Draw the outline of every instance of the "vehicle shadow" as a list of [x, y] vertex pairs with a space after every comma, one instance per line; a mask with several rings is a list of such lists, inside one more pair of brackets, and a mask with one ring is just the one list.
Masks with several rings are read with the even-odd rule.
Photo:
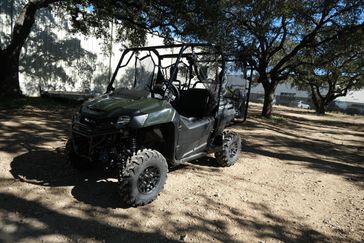
[[38, 150], [29, 152], [16, 157], [14, 159], [10, 164], [11, 168], [10, 172], [14, 178], [24, 182], [42, 186], [58, 187], [67, 186], [73, 186], [88, 180], [93, 180], [95, 181], [106, 178], [107, 174], [99, 171], [97, 173], [93, 170], [83, 172], [79, 172], [71, 167], [64, 153], [64, 148], [59, 148], [53, 151], [47, 150]]
[[88, 204], [105, 208], [127, 208], [128, 206], [122, 203], [117, 191], [117, 178], [115, 173], [103, 170], [102, 168], [96, 168], [91, 170], [80, 172], [73, 168], [68, 161], [64, 153], [64, 148], [59, 148], [53, 151], [43, 150], [31, 151], [16, 157], [10, 164], [11, 168], [10, 172], [15, 179], [19, 181], [41, 186], [52, 187], [62, 187], [73, 186], [71, 192], [74, 198], [79, 201]]
[[215, 158], [214, 157], [206, 156], [189, 162], [189, 164], [197, 165], [206, 167], [210, 167], [211, 169], [216, 168], [220, 167], [219, 166]]

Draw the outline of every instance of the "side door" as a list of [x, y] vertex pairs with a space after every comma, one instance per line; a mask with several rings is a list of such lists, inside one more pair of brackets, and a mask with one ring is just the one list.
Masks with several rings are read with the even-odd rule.
[[181, 116], [178, 129], [178, 137], [176, 151], [176, 159], [180, 159], [188, 157], [200, 152], [203, 152], [206, 148], [208, 139], [213, 129], [214, 121], [213, 117], [207, 117], [199, 119], [193, 118], [187, 118]]

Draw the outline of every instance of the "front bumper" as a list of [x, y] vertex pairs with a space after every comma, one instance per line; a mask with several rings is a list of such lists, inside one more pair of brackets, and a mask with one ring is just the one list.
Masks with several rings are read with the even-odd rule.
[[79, 122], [75, 120], [72, 124], [72, 144], [74, 152], [79, 156], [91, 160], [97, 159], [96, 148], [102, 146], [108, 137], [121, 132], [115, 128], [108, 128], [104, 129], [100, 128], [95, 128]]

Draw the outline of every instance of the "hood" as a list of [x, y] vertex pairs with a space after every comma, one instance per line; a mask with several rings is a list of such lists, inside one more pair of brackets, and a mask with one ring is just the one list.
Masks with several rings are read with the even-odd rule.
[[86, 102], [82, 105], [81, 110], [82, 114], [89, 117], [102, 119], [107, 118], [111, 118], [116, 117], [122, 115], [130, 115], [130, 116], [141, 113], [148, 113], [164, 109], [171, 106], [168, 102], [164, 100], [160, 100], [152, 98], [148, 98], [132, 99], [118, 96], [104, 95], [91, 100]]

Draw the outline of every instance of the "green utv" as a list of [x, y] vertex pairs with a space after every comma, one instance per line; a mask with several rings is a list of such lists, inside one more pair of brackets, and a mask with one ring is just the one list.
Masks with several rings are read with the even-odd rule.
[[231, 166], [238, 160], [241, 147], [241, 139], [238, 133], [223, 130], [234, 119], [235, 110], [231, 102], [223, 97], [223, 85], [225, 69], [224, 57], [217, 48], [211, 45], [197, 44], [178, 44], [172, 45], [126, 49], [122, 55], [105, 94], [83, 104], [78, 112], [74, 115], [72, 123], [72, 135], [67, 144], [67, 149], [70, 161], [78, 169], [84, 169], [97, 164], [101, 165], [107, 169], [118, 169], [119, 191], [124, 202], [129, 205], [135, 206], [144, 205], [153, 201], [163, 189], [167, 177], [168, 167], [172, 167], [181, 163], [203, 157], [211, 153], [215, 153], [216, 163], [221, 166]]

